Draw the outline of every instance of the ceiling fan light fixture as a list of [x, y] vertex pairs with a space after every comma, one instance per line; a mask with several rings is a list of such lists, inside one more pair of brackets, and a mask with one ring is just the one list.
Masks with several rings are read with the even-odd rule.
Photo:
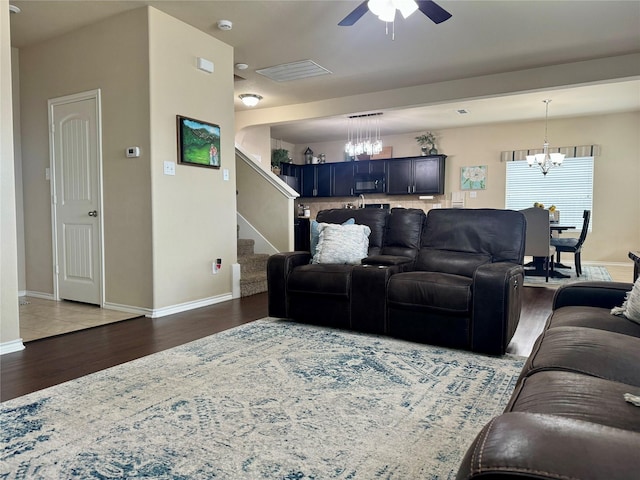
[[396, 8], [392, 0], [369, 0], [368, 5], [369, 9], [381, 20], [385, 22], [392, 22], [395, 17], [395, 12]]
[[257, 94], [254, 94], [251, 93], [247, 94], [243, 94], [239, 95], [239, 97], [244, 105], [250, 107], [255, 107], [263, 97]]
[[417, 3], [413, 0], [393, 0], [393, 3], [397, 9], [401, 12], [403, 18], [407, 18], [418, 9]]

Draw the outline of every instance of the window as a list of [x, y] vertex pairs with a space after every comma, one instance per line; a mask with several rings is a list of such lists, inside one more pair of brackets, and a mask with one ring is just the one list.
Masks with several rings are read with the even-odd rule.
[[[506, 197], [505, 204], [507, 209], [520, 210], [531, 207], [537, 202], [544, 204], [545, 208], [555, 205], [560, 213], [560, 223], [564, 225], [574, 225], [578, 231], [582, 228], [584, 210], [592, 210], [594, 157], [582, 157], [578, 158], [565, 158], [562, 166], [553, 168], [544, 176], [538, 166], [529, 167], [527, 161], [508, 161], [506, 168]], [[592, 215], [590, 223], [594, 220]]]

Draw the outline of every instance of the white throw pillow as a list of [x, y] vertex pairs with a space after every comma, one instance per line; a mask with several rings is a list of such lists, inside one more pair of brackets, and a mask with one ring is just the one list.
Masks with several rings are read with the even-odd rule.
[[371, 230], [367, 225], [341, 225], [320, 223], [319, 228], [319, 240], [316, 253], [313, 258], [312, 263], [321, 264], [360, 264], [362, 259], [368, 255], [369, 237]]
[[615, 307], [611, 310], [611, 314], [623, 316], [637, 323], [640, 323], [640, 277], [637, 278], [631, 291], [626, 293], [626, 298], [621, 307]]

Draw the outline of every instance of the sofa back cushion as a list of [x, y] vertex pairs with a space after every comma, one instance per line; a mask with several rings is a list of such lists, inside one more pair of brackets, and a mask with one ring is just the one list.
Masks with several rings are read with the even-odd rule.
[[381, 251], [381, 255], [403, 256], [415, 259], [420, 247], [420, 239], [424, 221], [426, 216], [423, 210], [417, 209], [393, 208], [388, 217], [384, 234], [383, 245]]
[[367, 225], [370, 229], [368, 255], [379, 255], [383, 244], [383, 239], [386, 221], [390, 211], [383, 209], [365, 208], [363, 209], [328, 209], [319, 211], [315, 219], [321, 223], [341, 224], [350, 218], [354, 218], [356, 224], [363, 225]]
[[474, 272], [479, 266], [487, 263], [491, 263], [491, 256], [484, 254], [478, 254], [463, 252], [450, 251], [425, 247], [421, 249], [415, 269], [424, 271], [448, 273], [468, 277], [472, 277]]
[[523, 263], [526, 228], [526, 222], [523, 213], [510, 210], [484, 209], [433, 209], [428, 212], [421, 239], [421, 247], [416, 264], [416, 269], [461, 274], [471, 276], [476, 268], [483, 263], [496, 262], [509, 262], [519, 264]]

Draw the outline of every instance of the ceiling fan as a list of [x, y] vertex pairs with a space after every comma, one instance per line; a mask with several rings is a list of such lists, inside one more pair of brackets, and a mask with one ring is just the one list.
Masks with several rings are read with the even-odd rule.
[[452, 15], [434, 2], [430, 0], [365, 0], [342, 20], [338, 25], [341, 26], [351, 26], [357, 22], [369, 9], [382, 20], [386, 22], [392, 22], [395, 17], [395, 13], [396, 7], [406, 19], [413, 12], [418, 9], [435, 23], [438, 24], [448, 20]]

